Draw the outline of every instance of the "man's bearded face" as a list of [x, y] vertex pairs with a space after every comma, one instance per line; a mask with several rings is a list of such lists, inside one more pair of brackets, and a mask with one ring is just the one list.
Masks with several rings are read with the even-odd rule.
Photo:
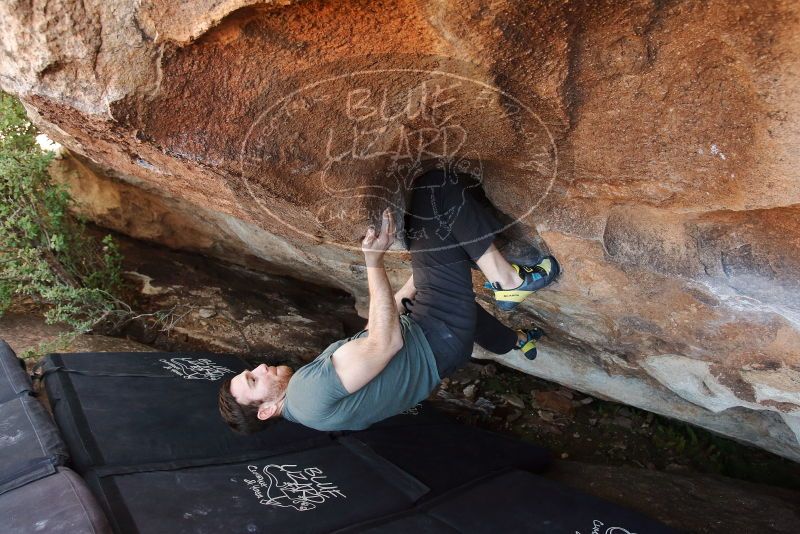
[[284, 392], [293, 373], [292, 369], [286, 366], [269, 366], [262, 364], [251, 371], [246, 370], [234, 377], [230, 386], [232, 394], [239, 404], [246, 405], [259, 405], [265, 403], [273, 403], [280, 399]]

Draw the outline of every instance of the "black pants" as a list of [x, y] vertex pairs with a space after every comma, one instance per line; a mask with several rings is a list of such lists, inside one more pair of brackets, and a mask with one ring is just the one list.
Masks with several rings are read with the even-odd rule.
[[472, 354], [473, 342], [494, 353], [502, 354], [512, 349], [517, 341], [516, 333], [488, 313], [476, 302], [472, 281], [471, 261], [479, 258], [493, 241], [500, 224], [475, 196], [474, 191], [479, 184], [469, 175], [448, 173], [438, 170], [429, 172], [416, 179], [413, 185], [413, 195], [405, 219], [406, 244], [411, 253], [414, 281], [417, 293], [410, 315], [422, 328], [436, 358], [440, 377], [445, 377], [467, 362]]

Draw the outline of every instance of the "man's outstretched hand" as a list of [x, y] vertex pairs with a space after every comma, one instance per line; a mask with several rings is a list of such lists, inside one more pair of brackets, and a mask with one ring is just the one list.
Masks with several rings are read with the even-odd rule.
[[393, 213], [389, 208], [386, 208], [383, 213], [380, 233], [376, 235], [375, 226], [370, 226], [367, 231], [366, 235], [362, 242], [362, 250], [364, 253], [367, 267], [372, 267], [381, 266], [384, 254], [390, 247], [394, 241], [396, 228]]

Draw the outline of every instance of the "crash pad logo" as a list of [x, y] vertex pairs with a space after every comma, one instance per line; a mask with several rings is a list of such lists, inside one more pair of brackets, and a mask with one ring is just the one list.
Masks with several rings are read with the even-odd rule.
[[[622, 527], [618, 527], [614, 526], [610, 527], [606, 527], [602, 521], [598, 520], [594, 520], [592, 525], [591, 534], [637, 534]], [[583, 534], [579, 531], [576, 531], [575, 534]]]
[[168, 370], [182, 378], [192, 380], [208, 380], [213, 381], [220, 380], [226, 373], [233, 373], [233, 371], [225, 367], [216, 364], [212, 361], [208, 359], [199, 359], [184, 357], [178, 357], [169, 359], [162, 359], [158, 360], [163, 364], [164, 369]]
[[400, 415], [406, 415], [415, 416], [419, 415], [419, 411], [421, 407], [420, 403], [417, 404], [407, 409], [400, 413]]
[[253, 477], [244, 480], [248, 487], [259, 500], [260, 504], [303, 511], [313, 510], [319, 505], [332, 498], [347, 498], [337, 486], [329, 481], [322, 470], [316, 467], [300, 468], [296, 465], [285, 465], [271, 464], [261, 468], [254, 465], [248, 466], [248, 470]]

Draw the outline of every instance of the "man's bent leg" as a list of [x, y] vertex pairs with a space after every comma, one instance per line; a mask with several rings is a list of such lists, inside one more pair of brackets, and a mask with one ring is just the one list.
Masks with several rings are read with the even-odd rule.
[[438, 189], [440, 197], [438, 201], [439, 210], [437, 214], [440, 225], [437, 231], [440, 235], [450, 233], [453, 239], [469, 258], [474, 261], [488, 280], [499, 283], [504, 288], [513, 288], [519, 286], [521, 279], [517, 272], [494, 245], [495, 238], [502, 226], [485, 205], [480, 203], [473, 191], [481, 185], [472, 176], [460, 174], [454, 176], [442, 174], [423, 177], [423, 186], [442, 184]]
[[[440, 376], [444, 377], [468, 361], [471, 355], [476, 323], [470, 254], [457, 239], [466, 231], [470, 216], [462, 201], [458, 184], [453, 184], [442, 171], [434, 171], [417, 178], [406, 220], [407, 244], [412, 256], [413, 277], [417, 292], [411, 316], [423, 329], [436, 357]], [[483, 246], [484, 250], [478, 251], [478, 257], [491, 242], [492, 235]], [[460, 234], [453, 231], [455, 226], [464, 231]]]
[[477, 261], [489, 250], [502, 226], [489, 210], [478, 199], [474, 191], [482, 185], [468, 174], [447, 175], [444, 185], [440, 189], [440, 234], [449, 233], [454, 243], [461, 248], [470, 260]]
[[485, 310], [476, 301], [476, 320], [475, 341], [478, 345], [491, 352], [497, 354], [504, 354], [515, 348], [519, 340], [518, 336], [516, 331], [504, 325], [496, 318], [490, 314]]
[[516, 287], [520, 284], [521, 279], [518, 273], [506, 259], [502, 255], [495, 245], [491, 244], [480, 258], [475, 261], [479, 268], [488, 280], [499, 283], [502, 288], [512, 288]]

